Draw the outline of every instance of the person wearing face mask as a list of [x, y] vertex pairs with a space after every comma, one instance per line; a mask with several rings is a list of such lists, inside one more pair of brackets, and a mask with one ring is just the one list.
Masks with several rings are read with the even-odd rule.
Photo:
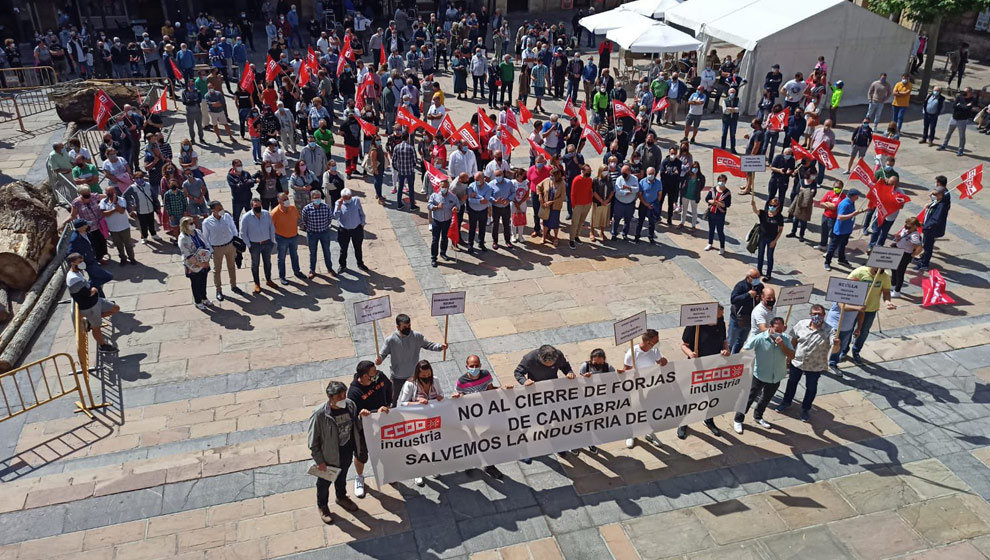
[[923, 143], [927, 142], [928, 146], [932, 146], [935, 138], [935, 132], [937, 127], [938, 119], [942, 111], [945, 99], [941, 92], [941, 86], [935, 86], [922, 104], [923, 116], [923, 132], [919, 143]]
[[815, 201], [817, 173], [813, 168], [809, 174], [803, 177], [801, 186], [797, 196], [793, 198], [789, 208], [790, 214], [789, 218], [792, 222], [792, 227], [790, 232], [785, 236], [791, 238], [798, 237], [803, 243], [806, 231], [807, 225], [811, 218]]
[[668, 225], [672, 225], [672, 218], [675, 204], [679, 197], [680, 184], [688, 166], [678, 154], [676, 147], [671, 147], [668, 155], [663, 161], [660, 168], [660, 179], [663, 188], [656, 205], [655, 213], [658, 219], [661, 217], [662, 207], [665, 200], [667, 208], [667, 219]]
[[350, 188], [344, 188], [341, 192], [341, 197], [334, 205], [334, 211], [333, 218], [338, 221], [338, 242], [340, 250], [338, 274], [342, 274], [347, 268], [348, 246], [352, 244], [358, 268], [369, 273], [369, 269], [363, 261], [363, 250], [364, 228], [366, 224], [366, 217], [359, 199], [355, 198]]
[[790, 338], [785, 335], [786, 326], [782, 317], [774, 317], [768, 321], [769, 329], [751, 336], [743, 348], [755, 352], [751, 390], [744, 411], [736, 413], [733, 424], [734, 431], [738, 434], [742, 434], [745, 415], [753, 404], [757, 403], [753, 415], [757, 424], [764, 429], [771, 429], [772, 425], [763, 419], [763, 415], [770, 401], [778, 389], [780, 384], [787, 375], [787, 361], [795, 359], [795, 353]]
[[183, 90], [181, 98], [182, 102], [185, 107], [187, 125], [189, 130], [189, 138], [196, 138], [194, 126], [198, 129], [198, 137], [201, 143], [205, 143], [203, 131], [203, 118], [201, 106], [202, 100], [202, 96], [190, 79], [187, 83], [187, 87]]
[[[112, 274], [104, 269], [101, 265], [100, 257], [95, 251], [95, 245], [92, 241], [93, 237], [90, 233], [90, 223], [83, 217], [72, 218], [72, 226], [74, 231], [69, 236], [69, 251], [82, 255], [92, 286], [97, 289], [101, 297], [105, 297], [101, 287], [114, 278]], [[103, 239], [101, 233], [98, 239]], [[104, 255], [106, 250], [104, 240]]]
[[935, 240], [944, 236], [947, 224], [948, 216], [951, 206], [951, 196], [946, 187], [947, 181], [946, 176], [940, 175], [935, 178], [936, 186], [929, 194], [930, 200], [925, 208], [922, 224], [923, 251], [915, 268], [920, 271], [924, 272], [928, 270], [934, 249]]
[[[381, 375], [372, 361], [363, 360], [357, 364], [353, 379], [347, 391], [347, 398], [357, 406], [358, 413], [364, 415], [366, 410], [369, 414], [375, 412], [384, 413], [388, 412], [393, 393], [392, 384], [386, 375]], [[354, 462], [356, 475], [354, 483], [355, 496], [362, 499], [365, 495], [364, 479], [363, 475], [365, 462], [356, 457]]]
[[839, 180], [835, 180], [831, 189], [824, 194], [820, 202], [823, 209], [823, 213], [821, 223], [821, 238], [819, 243], [815, 248], [822, 251], [827, 245], [836, 221], [837, 216], [838, 206], [845, 198], [843, 190], [844, 183]]
[[892, 92], [892, 88], [888, 82], [886, 73], [881, 73], [878, 79], [870, 85], [867, 93], [868, 103], [868, 108], [865, 118], [875, 124], [881, 121], [883, 106], [891, 96]]
[[851, 151], [846, 170], [843, 173], [848, 175], [856, 162], [861, 158], [865, 158], [869, 146], [872, 142], [873, 130], [870, 125], [871, 121], [867, 118], [865, 118], [860, 126], [853, 130], [851, 141]]
[[396, 318], [396, 331], [387, 337], [375, 361], [375, 365], [381, 365], [386, 358], [390, 358], [391, 377], [393, 388], [391, 403], [393, 407], [400, 401], [400, 393], [406, 383], [418, 369], [420, 350], [425, 349], [437, 352], [447, 349], [447, 343], [436, 343], [428, 340], [420, 333], [412, 330], [410, 316], [400, 313]]
[[[576, 243], [580, 243], [580, 233], [592, 208], [593, 196], [593, 181], [591, 177], [591, 168], [588, 164], [581, 167], [581, 173], [570, 182], [570, 200], [572, 205], [573, 213], [570, 226], [569, 247], [573, 249], [576, 248]], [[594, 228], [591, 233], [594, 240]]]
[[751, 268], [744, 279], [736, 283], [730, 295], [730, 319], [728, 323], [728, 348], [732, 354], [739, 352], [749, 335], [752, 327], [752, 314], [761, 299], [764, 287], [760, 281], [760, 275], [758, 270]]
[[845, 198], [837, 205], [835, 222], [825, 255], [824, 269], [830, 272], [832, 259], [837, 251], [839, 263], [848, 266], [852, 266], [846, 259], [845, 248], [854, 228], [855, 217], [865, 210], [855, 210], [855, 204], [861, 194], [857, 189], [850, 189]]
[[248, 246], [251, 257], [252, 276], [254, 281], [254, 293], [257, 294], [261, 292], [259, 269], [263, 263], [267, 286], [277, 288], [271, 277], [271, 256], [275, 245], [276, 235], [273, 221], [269, 212], [262, 209], [261, 198], [253, 198], [252, 203], [252, 211], [244, 214], [241, 218], [239, 231], [243, 240]]
[[[348, 387], [339, 381], [331, 381], [326, 388], [327, 401], [316, 407], [309, 420], [308, 445], [314, 462], [320, 471], [326, 471], [328, 466], [338, 468], [339, 472], [333, 481], [337, 505], [349, 512], [356, 512], [359, 508], [347, 495], [346, 485], [348, 472], [352, 461], [367, 462], [368, 452], [361, 418], [370, 414], [368, 409], [359, 410], [357, 404], [348, 397]], [[317, 503], [322, 521], [327, 524], [332, 524], [335, 520], [329, 509], [329, 490], [332, 482], [316, 476]]]
[[[636, 365], [655, 364], [662, 367], [667, 365], [668, 361], [662, 354], [659, 347], [659, 332], [653, 329], [649, 329], [642, 335], [641, 342], [625, 352], [623, 364], [617, 371], [621, 373], [636, 370]], [[644, 436], [646, 441], [659, 448], [661, 444], [655, 434], [651, 433]], [[635, 438], [628, 438], [624, 443], [629, 450], [635, 446]]]
[[722, 130], [721, 149], [725, 151], [727, 136], [728, 136], [731, 153], [736, 154], [736, 133], [739, 116], [739, 99], [736, 93], [736, 88], [729, 88], [727, 97], [721, 100], [722, 124]]
[[782, 399], [776, 408], [776, 412], [783, 412], [791, 405], [801, 378], [805, 378], [805, 390], [800, 418], [804, 423], [809, 421], [811, 407], [816, 396], [819, 378], [826, 369], [832, 344], [833, 328], [825, 322], [825, 310], [822, 305], [814, 304], [810, 310], [810, 318], [798, 322], [790, 327], [785, 335], [790, 341], [795, 354], [789, 366], [788, 379]]
[[[456, 380], [455, 392], [450, 395], [453, 400], [464, 395], [484, 392], [498, 389], [497, 380], [489, 371], [481, 367], [481, 358], [476, 355], [470, 355], [466, 360], [465, 367], [467, 371]], [[501, 480], [504, 476], [493, 464], [484, 468], [485, 472], [497, 480]], [[512, 389], [513, 385], [504, 385], [502, 389]]]
[[213, 255], [213, 278], [216, 291], [216, 298], [219, 302], [224, 300], [222, 289], [222, 271], [225, 260], [229, 278], [229, 284], [233, 292], [242, 295], [246, 294], [237, 286], [235, 261], [237, 256], [237, 250], [234, 245], [234, 238], [238, 236], [235, 219], [224, 210], [221, 202], [215, 200], [210, 203], [211, 215], [204, 220], [202, 227], [202, 234], [205, 241], [212, 247]]
[[623, 239], [628, 241], [628, 235], [634, 210], [634, 206], [639, 194], [639, 183], [632, 174], [629, 165], [623, 165], [619, 176], [615, 181], [615, 205], [613, 210], [612, 237], [617, 237], [620, 223], [624, 220]]
[[[726, 335], [726, 329], [723, 307], [720, 303], [717, 307], [717, 319], [715, 323], [685, 327], [681, 340], [681, 351], [689, 359], [715, 355], [730, 356]], [[714, 419], [705, 419], [704, 424], [715, 437], [721, 437], [721, 432], [715, 424]], [[677, 437], [682, 440], [687, 438], [687, 425], [682, 425], [677, 428]], [[697, 339], [697, 346], [694, 345]]]
[[[835, 134], [832, 128], [833, 124], [830, 119], [826, 119], [822, 125], [816, 128], [811, 137], [811, 147], [816, 148], [820, 145], [824, 145], [831, 151], [835, 146]], [[815, 182], [815, 186], [821, 186], [825, 177], [825, 166], [821, 161], [817, 161], [817, 177]]]
[[[442, 389], [435, 379], [431, 364], [426, 360], [421, 360], [416, 363], [412, 377], [402, 384], [398, 398], [398, 406], [428, 405], [432, 401], [441, 402], [444, 398]], [[424, 486], [425, 482], [422, 477], [416, 477], [414, 483], [418, 486]]]
[[157, 189], [150, 182], [146, 180], [142, 171], [135, 171], [134, 176], [134, 181], [125, 192], [124, 196], [127, 200], [130, 207], [134, 209], [141, 232], [141, 244], [146, 244], [149, 235], [154, 239], [160, 241], [155, 225], [155, 215], [158, 208], [158, 198]]
[[757, 284], [764, 287], [760, 293], [760, 303], [754, 306], [751, 313], [749, 337], [765, 331], [771, 326], [771, 320], [774, 315], [774, 308], [776, 301], [776, 293], [773, 288], [762, 284]]
[[[656, 223], [661, 211], [661, 206], [659, 201], [661, 192], [664, 184], [656, 178], [656, 169], [651, 167], [646, 170], [646, 176], [639, 181], [638, 206], [638, 219], [634, 241], [639, 243], [644, 222], [649, 221], [649, 226], [647, 232], [650, 245], [655, 243], [655, 235]], [[674, 157], [676, 163], [676, 180], [680, 181], [680, 160]], [[663, 160], [666, 165], [669, 158]], [[668, 169], [665, 165], [664, 172]]]
[[208, 108], [209, 116], [209, 120], [214, 132], [217, 136], [217, 142], [223, 142], [220, 133], [220, 126], [224, 127], [232, 143], [236, 143], [230, 126], [225, 113], [225, 100], [222, 92], [212, 87], [208, 87], [208, 90], [204, 98]]
[[66, 261], [70, 267], [66, 277], [66, 286], [79, 312], [86, 321], [88, 327], [100, 351], [107, 352], [116, 352], [118, 348], [105, 339], [101, 328], [103, 318], [109, 317], [118, 312], [121, 308], [112, 301], [105, 299], [101, 294], [100, 289], [92, 285], [86, 276], [87, 265], [82, 254], [73, 251], [67, 257]]
[[431, 194], [427, 202], [427, 208], [430, 213], [431, 223], [431, 266], [438, 267], [438, 255], [449, 261], [454, 260], [447, 255], [448, 239], [447, 235], [452, 217], [453, 210], [458, 207], [458, 199], [450, 190], [449, 181], [443, 180], [438, 191]]
[[755, 196], [751, 196], [751, 206], [753, 211], [758, 217], [760, 227], [758, 259], [757, 268], [762, 274], [765, 255], [767, 264], [766, 273], [763, 277], [764, 282], [772, 280], [773, 258], [777, 242], [782, 233], [784, 225], [780, 202], [777, 198], [770, 199], [765, 209], [757, 209]]
[[[694, 144], [700, 126], [701, 118], [704, 108], [708, 98], [704, 88], [699, 86], [694, 93], [691, 94], [687, 101], [688, 111], [686, 116], [683, 141], [688, 141], [690, 135], [690, 143]], [[723, 141], [722, 143], [723, 149], [725, 144], [723, 130]], [[693, 134], [690, 132], [693, 126]]]
[[501, 226], [505, 248], [510, 250], [514, 248], [511, 242], [510, 231], [511, 224], [510, 219], [511, 211], [510, 204], [514, 197], [515, 185], [506, 174], [510, 172], [508, 168], [504, 170], [500, 168], [494, 172], [494, 179], [489, 184], [492, 190], [491, 214], [492, 220], [491, 234], [492, 234], [493, 249], [499, 250], [498, 235], [499, 226]]
[[892, 99], [891, 103], [893, 112], [893, 121], [897, 127], [897, 134], [896, 138], [899, 138], [900, 133], [906, 111], [910, 102], [912, 87], [908, 74], [903, 74], [898, 82], [892, 87]]
[[698, 204], [701, 199], [701, 194], [705, 187], [706, 178], [701, 172], [699, 163], [693, 162], [689, 169], [689, 172], [681, 178], [680, 217], [680, 222], [677, 227], [681, 230], [684, 225], [688, 209], [688, 206], [690, 206], [692, 220], [691, 225], [692, 230], [696, 229], [698, 218]]
[[479, 248], [482, 253], [486, 252], [485, 241], [487, 222], [491, 214], [491, 205], [494, 200], [494, 192], [491, 186], [485, 181], [484, 176], [481, 172], [475, 172], [474, 180], [467, 189], [467, 208], [469, 219], [468, 253], [474, 254], [475, 250], [474, 246], [477, 233], [479, 240]]
[[297, 249], [298, 225], [302, 222], [299, 210], [288, 197], [287, 192], [278, 194], [278, 205], [271, 212], [271, 218], [274, 225], [277, 254], [277, 266], [281, 285], [288, 285], [285, 262], [287, 253], [290, 258], [294, 274], [300, 279], [304, 278], [299, 266], [299, 261]]

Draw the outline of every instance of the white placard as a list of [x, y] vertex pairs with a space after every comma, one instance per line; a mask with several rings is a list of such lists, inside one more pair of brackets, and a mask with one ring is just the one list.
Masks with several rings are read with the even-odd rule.
[[870, 284], [869, 282], [853, 280], [837, 277], [830, 277], [828, 284], [826, 298], [827, 301], [859, 306], [864, 305], [866, 300], [867, 294]]
[[647, 329], [647, 319], [646, 310], [639, 313], [614, 323], [614, 335], [616, 345], [620, 345], [644, 334]]
[[766, 170], [766, 161], [764, 155], [742, 155], [740, 158], [740, 170], [744, 172], [762, 172]]
[[729, 356], [714, 355], [692, 360], [673, 361], [663, 366], [649, 363], [623, 374], [607, 373], [542, 381], [531, 387], [490, 390], [423, 405], [410, 405], [392, 409], [387, 413], [373, 413], [362, 419], [371, 465], [379, 484], [476, 468], [637, 437], [745, 409], [752, 380], [753, 352], [746, 351]]
[[684, 327], [700, 325], [711, 325], [717, 323], [718, 302], [711, 302], [709, 303], [685, 304], [680, 307], [680, 326]]
[[433, 294], [431, 302], [432, 316], [444, 316], [464, 313], [465, 307], [466, 292], [448, 292], [446, 293], [437, 293]]
[[897, 268], [905, 252], [904, 250], [897, 247], [890, 247], [874, 246], [868, 257], [867, 266], [893, 270]]
[[354, 303], [354, 312], [356, 324], [362, 324], [390, 317], [392, 314], [389, 296], [385, 295], [380, 297]]
[[807, 285], [787, 286], [781, 287], [778, 295], [776, 299], [776, 306], [779, 307], [798, 305], [808, 303], [814, 290], [814, 284]]

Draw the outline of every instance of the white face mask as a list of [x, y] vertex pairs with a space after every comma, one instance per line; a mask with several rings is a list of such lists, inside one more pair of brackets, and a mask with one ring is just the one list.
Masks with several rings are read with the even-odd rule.
[[336, 402], [332, 404], [332, 407], [338, 409], [344, 409], [346, 406], [345, 401], [346, 403], [345, 399], [341, 399], [341, 400]]
[[77, 264], [77, 268], [80, 270], [86, 270], [86, 263], [84, 262]]
[[287, 200], [286, 200], [282, 202], [282, 206], [287, 208], [288, 207], [290, 206], [291, 201]]

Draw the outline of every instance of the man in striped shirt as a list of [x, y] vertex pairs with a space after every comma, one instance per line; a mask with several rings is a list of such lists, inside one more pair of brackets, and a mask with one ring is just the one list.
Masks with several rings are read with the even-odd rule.
[[310, 192], [311, 202], [302, 209], [302, 220], [305, 226], [310, 256], [309, 262], [310, 266], [307, 278], [311, 279], [315, 277], [316, 264], [318, 255], [317, 251], [318, 245], [322, 250], [324, 260], [328, 273], [333, 274], [329, 244], [330, 244], [330, 228], [333, 210], [322, 198], [320, 190], [314, 190]]
[[[475, 355], [470, 355], [466, 361], [466, 373], [458, 378], [455, 391], [450, 398], [458, 398], [466, 394], [478, 393], [498, 388], [492, 375], [489, 371], [481, 368], [481, 361], [479, 356]], [[497, 480], [502, 480], [503, 474], [493, 465], [489, 465], [484, 468], [485, 472]], [[504, 385], [503, 389], [511, 389], [513, 385]]]

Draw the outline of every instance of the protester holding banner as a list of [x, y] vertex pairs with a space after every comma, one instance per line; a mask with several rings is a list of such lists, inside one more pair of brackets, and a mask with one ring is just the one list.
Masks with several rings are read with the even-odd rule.
[[816, 396], [819, 378], [827, 367], [829, 353], [832, 343], [832, 327], [825, 322], [825, 310], [821, 304], [813, 304], [810, 310], [810, 318], [798, 322], [789, 328], [786, 334], [794, 348], [794, 356], [789, 365], [788, 380], [783, 397], [775, 411], [782, 412], [791, 405], [799, 382], [803, 376], [805, 380], [805, 391], [802, 404], [801, 420], [805, 422], [809, 420], [810, 409]]
[[763, 273], [764, 256], [767, 262], [766, 273], [763, 277], [763, 281], [771, 281], [772, 275], [775, 249], [784, 227], [783, 217], [780, 211], [780, 200], [775, 198], [769, 200], [766, 209], [758, 209], [756, 205], [755, 196], [751, 196], [751, 205], [753, 213], [757, 215], [759, 222], [759, 244], [757, 270]]
[[400, 313], [396, 318], [396, 331], [386, 338], [381, 350], [375, 361], [376, 365], [381, 365], [385, 358], [390, 358], [391, 378], [393, 386], [392, 407], [396, 406], [403, 386], [416, 370], [417, 365], [420, 361], [419, 356], [422, 349], [434, 351], [441, 351], [447, 348], [447, 343], [440, 344], [429, 341], [420, 333], [412, 330], [410, 316]]
[[[308, 437], [308, 444], [313, 460], [319, 471], [324, 472], [330, 467], [338, 468], [339, 472], [333, 480], [336, 497], [336, 503], [348, 512], [355, 512], [360, 508], [347, 496], [346, 489], [347, 473], [353, 459], [357, 459], [363, 463], [368, 461], [368, 452], [364, 437], [363, 424], [360, 417], [370, 413], [366, 410], [359, 412], [357, 405], [347, 398], [347, 388], [342, 382], [332, 381], [327, 385], [326, 392], [328, 400], [316, 407], [309, 420]], [[331, 524], [335, 521], [329, 509], [329, 489], [331, 482], [325, 478], [317, 477], [316, 481], [317, 497], [317, 505], [324, 523]]]
[[[497, 389], [494, 376], [487, 370], [481, 368], [481, 361], [479, 356], [475, 355], [469, 355], [465, 364], [466, 372], [457, 379], [455, 391], [450, 397], [455, 399], [459, 398], [463, 395], [477, 393], [490, 390]], [[493, 465], [489, 465], [484, 468], [485, 472], [497, 480], [503, 480], [503, 474], [498, 468]], [[512, 384], [501, 387], [505, 389], [512, 389]]]
[[[388, 413], [393, 391], [391, 382], [385, 375], [381, 375], [373, 363], [367, 360], [363, 360], [357, 364], [356, 371], [347, 392], [347, 398], [356, 405], [359, 414], [364, 414], [364, 411]], [[356, 456], [354, 462], [356, 477], [354, 483], [355, 496], [362, 499], [365, 495], [364, 480], [363, 474], [366, 461]]]
[[946, 187], [947, 177], [940, 175], [935, 178], [936, 186], [930, 194], [930, 200], [923, 213], [922, 225], [923, 243], [923, 252], [916, 267], [919, 270], [924, 271], [928, 270], [936, 239], [944, 236], [947, 223], [948, 214], [951, 206], [951, 196]]
[[891, 277], [883, 270], [875, 267], [861, 266], [852, 271], [847, 278], [853, 280], [869, 282], [870, 286], [864, 308], [864, 317], [859, 331], [855, 336], [852, 346], [853, 361], [857, 364], [862, 364], [860, 353], [869, 335], [873, 323], [880, 308], [881, 295], [888, 310], [896, 309], [896, 305], [891, 302]]
[[[687, 358], [694, 359], [704, 356], [711, 356], [715, 355], [730, 356], [726, 335], [726, 327], [724, 317], [724, 307], [719, 303], [717, 313], [718, 320], [715, 324], [689, 326], [685, 328], [682, 334], [681, 349]], [[715, 424], [714, 419], [710, 418], [703, 421], [705, 425], [715, 437], [721, 437], [721, 431]], [[682, 425], [677, 428], [677, 438], [684, 440], [687, 435], [687, 425]]]
[[845, 359], [853, 336], [858, 336], [865, 317], [862, 306], [858, 306], [842, 303], [834, 303], [824, 321], [833, 329], [833, 342], [828, 361], [829, 369], [841, 379], [842, 374], [838, 367], [838, 362]]
[[[668, 361], [661, 353], [659, 347], [659, 336], [658, 331], [648, 328], [643, 335], [640, 343], [626, 351], [622, 368], [617, 371], [621, 373], [633, 370], [639, 365], [655, 364], [666, 367]], [[645, 435], [646, 441], [659, 448], [661, 444], [653, 433]], [[635, 445], [635, 438], [627, 438], [625, 444], [628, 449], [632, 449]]]
[[751, 337], [744, 346], [744, 350], [753, 350], [755, 354], [752, 385], [744, 412], [737, 412], [734, 419], [733, 428], [737, 434], [742, 434], [745, 415], [754, 402], [757, 403], [753, 415], [754, 419], [758, 425], [765, 429], [771, 429], [772, 425], [763, 419], [763, 415], [770, 401], [778, 389], [781, 382], [787, 375], [787, 360], [793, 360], [795, 356], [792, 344], [784, 334], [786, 327], [783, 317], [774, 317], [769, 323], [769, 329]]
[[[868, 247], [871, 251], [874, 246], [878, 245], [882, 247], [885, 243], [890, 230], [898, 216], [899, 212], [899, 207], [898, 209], [885, 215], [881, 223], [874, 223]], [[886, 184], [890, 186], [891, 192], [898, 194], [907, 199], [907, 194], [899, 187], [899, 176], [891, 176], [886, 180]], [[877, 217], [878, 221], [880, 220], [878, 212]]]

